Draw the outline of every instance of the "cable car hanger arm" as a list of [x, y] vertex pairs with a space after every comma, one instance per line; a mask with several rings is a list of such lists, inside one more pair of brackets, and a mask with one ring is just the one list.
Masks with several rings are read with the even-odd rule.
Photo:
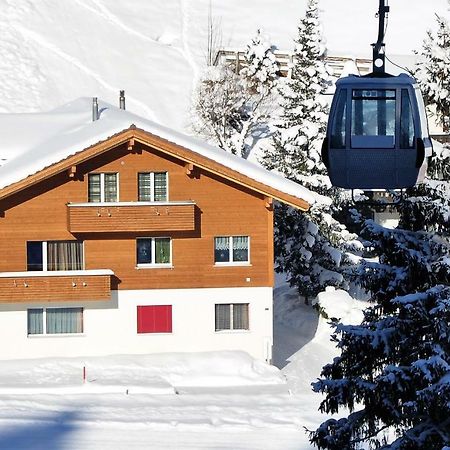
[[373, 73], [382, 76], [385, 74], [385, 45], [384, 41], [385, 29], [385, 20], [391, 8], [387, 4], [387, 0], [379, 0], [379, 9], [377, 14], [379, 22], [377, 43], [372, 44], [373, 50]]

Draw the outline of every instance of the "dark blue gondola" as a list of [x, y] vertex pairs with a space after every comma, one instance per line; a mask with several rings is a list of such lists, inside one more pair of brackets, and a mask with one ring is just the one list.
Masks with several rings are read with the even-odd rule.
[[365, 76], [350, 76], [338, 80], [331, 108], [326, 137], [322, 149], [322, 158], [327, 168], [330, 179], [333, 186], [349, 189], [408, 189], [424, 179], [428, 159], [432, 153], [432, 147], [422, 95], [414, 78], [406, 74], [395, 76], [385, 73], [385, 62], [383, 37], [384, 29], [384, 18], [389, 9], [384, 0], [380, 0], [379, 18], [380, 22], [378, 42], [374, 45], [373, 57], [374, 67], [373, 73]]

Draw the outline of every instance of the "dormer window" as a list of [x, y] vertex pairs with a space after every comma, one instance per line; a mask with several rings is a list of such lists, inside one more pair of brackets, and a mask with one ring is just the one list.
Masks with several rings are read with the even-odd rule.
[[88, 202], [92, 202], [96, 203], [101, 202], [118, 202], [118, 173], [94, 173], [88, 175]]
[[144, 172], [138, 174], [138, 201], [155, 202], [163, 202], [168, 200], [168, 179], [167, 172]]

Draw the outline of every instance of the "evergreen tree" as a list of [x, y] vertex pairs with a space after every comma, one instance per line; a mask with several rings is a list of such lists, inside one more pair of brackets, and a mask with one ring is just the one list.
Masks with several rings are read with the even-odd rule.
[[279, 89], [281, 100], [281, 112], [279, 120], [275, 121], [275, 129], [271, 146], [260, 161], [267, 169], [274, 170], [316, 192], [326, 196], [334, 201], [319, 202], [306, 214], [278, 204], [275, 211], [275, 233], [276, 271], [288, 273], [290, 284], [296, 286], [300, 295], [304, 297], [306, 302], [315, 296], [327, 286], [345, 286], [345, 280], [342, 274], [342, 268], [348, 260], [346, 256], [348, 251], [355, 251], [355, 240], [333, 216], [340, 202], [339, 192], [331, 187], [325, 168], [320, 157], [320, 150], [326, 130], [327, 108], [323, 95], [328, 84], [328, 76], [324, 61], [324, 47], [321, 36], [318, 4], [318, 0], [309, 0], [305, 16], [299, 23], [293, 58], [292, 75]]
[[427, 103], [435, 105], [439, 123], [440, 123], [445, 131], [449, 131], [450, 119], [450, 29], [447, 21], [444, 17], [437, 16], [438, 30], [435, 34], [428, 30], [427, 37], [424, 41], [415, 70], [414, 75], [418, 81]]
[[250, 42], [244, 55], [245, 61], [244, 68], [237, 73], [231, 65], [224, 64], [206, 69], [194, 94], [194, 115], [193, 130], [226, 151], [247, 158], [258, 140], [267, 135], [267, 124], [273, 108], [273, 89], [276, 83], [276, 75], [278, 68], [273, 51], [273, 47], [258, 29], [257, 36]]
[[450, 193], [450, 148], [438, 147], [429, 172], [433, 178], [411, 190], [401, 207], [400, 228], [389, 231], [367, 220], [364, 230], [365, 237], [379, 256], [379, 262], [363, 262], [355, 274], [365, 288], [371, 292], [375, 305], [366, 311], [361, 326], [346, 326], [336, 322], [334, 338], [342, 354], [322, 370], [322, 378], [314, 386], [314, 390], [327, 394], [320, 408], [325, 413], [337, 413], [344, 406], [351, 412], [346, 418], [326, 420], [311, 436], [311, 441], [322, 449], [358, 449], [361, 443], [369, 443], [375, 448], [406, 450], [441, 450], [450, 444]]
[[280, 87], [282, 113], [280, 119], [275, 122], [276, 130], [274, 134], [272, 148], [267, 151], [262, 161], [267, 168], [277, 170], [289, 178], [301, 181], [302, 175], [325, 174], [325, 168], [320, 158], [320, 147], [326, 130], [327, 108], [323, 98], [328, 82], [328, 76], [324, 61], [324, 55], [325, 49], [322, 41], [319, 17], [318, 0], [309, 0], [305, 16], [300, 22], [298, 28], [298, 35], [295, 41], [291, 78]]
[[278, 64], [275, 55], [273, 51], [273, 47], [258, 28], [257, 34], [248, 45], [244, 55], [245, 61], [245, 66], [240, 72], [240, 74], [246, 82], [247, 88], [252, 92], [262, 94], [272, 91], [278, 77]]

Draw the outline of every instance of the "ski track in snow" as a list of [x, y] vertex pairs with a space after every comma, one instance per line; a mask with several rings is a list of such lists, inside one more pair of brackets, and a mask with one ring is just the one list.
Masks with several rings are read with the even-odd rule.
[[192, 88], [192, 92], [194, 92], [196, 86], [199, 78], [199, 70], [197, 64], [196, 64], [188, 43], [188, 30], [191, 22], [190, 17], [188, 5], [188, 0], [180, 0], [181, 24], [181, 32], [183, 49], [183, 53], [186, 60], [189, 64], [191, 68], [193, 73]]
[[91, 6], [84, 1], [80, 0], [74, 0], [75, 3], [93, 13], [117, 27], [121, 29], [129, 34], [154, 44], [162, 45], [152, 38], [130, 27], [125, 24], [104, 5], [98, 0], [89, 0], [95, 7]]
[[[21, 25], [16, 24], [15, 28], [22, 34], [24, 38], [34, 42], [69, 63], [76, 67], [82, 72], [89, 76], [98, 82], [102, 87], [115, 93], [119, 92], [119, 88], [110, 84], [97, 73], [88, 67], [78, 59], [73, 56], [66, 53], [63, 50], [47, 40], [42, 36], [28, 29]], [[130, 101], [140, 106], [150, 120], [157, 122], [159, 122], [155, 113], [144, 103], [131, 96], [129, 96]]]
[[[89, 0], [95, 7], [91, 6], [82, 0], [73, 0], [79, 5], [83, 7], [126, 32], [127, 33], [145, 41], [150, 42], [155, 45], [165, 45], [152, 38], [128, 26], [124, 23], [115, 15], [99, 0]], [[195, 86], [198, 75], [198, 69], [193, 58], [188, 45], [187, 32], [189, 21], [189, 15], [186, 0], [180, 0], [181, 26], [182, 49], [175, 46], [167, 46], [179, 53], [188, 63], [193, 73], [193, 86]]]

